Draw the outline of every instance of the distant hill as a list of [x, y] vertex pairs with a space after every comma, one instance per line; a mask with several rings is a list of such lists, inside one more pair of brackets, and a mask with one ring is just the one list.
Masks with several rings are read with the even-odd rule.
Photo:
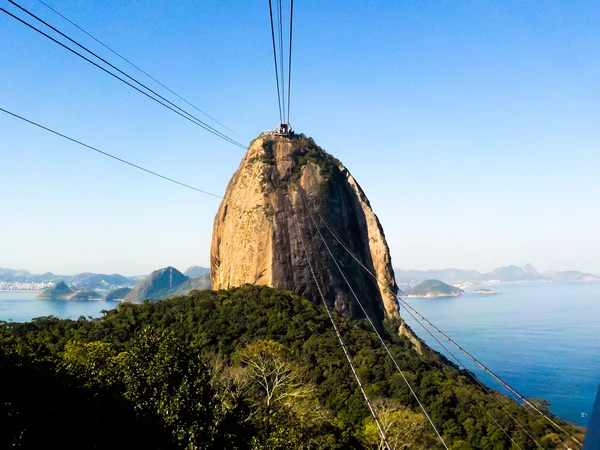
[[56, 277], [53, 273], [48, 273], [41, 275], [33, 274], [25, 270], [17, 270], [2, 268], [0, 268], [0, 281], [9, 282], [32, 282], [51, 281], [55, 281]]
[[190, 266], [184, 273], [187, 277], [194, 278], [196, 278], [206, 274], [210, 273], [210, 269], [205, 267], [197, 266]]
[[138, 283], [124, 299], [124, 301], [133, 302], [140, 302], [148, 299], [157, 300], [167, 298], [176, 295], [184, 295], [195, 289], [210, 289], [210, 282], [209, 275], [207, 274], [194, 278], [189, 278], [173, 267], [168, 267], [153, 272], [143, 280]]
[[113, 274], [109, 275], [84, 272], [74, 275], [57, 275], [50, 272], [42, 274], [33, 274], [25, 270], [16, 270], [0, 268], [0, 282], [11, 283], [45, 283], [62, 281], [76, 289], [97, 290], [106, 292], [121, 287], [132, 287], [139, 281], [132, 277], [127, 277], [117, 274]]
[[56, 300], [61, 299], [65, 299], [74, 292], [64, 281], [60, 281], [53, 286], [42, 291], [36, 298], [41, 299]]
[[208, 273], [198, 277], [190, 278], [186, 281], [180, 285], [174, 290], [164, 297], [165, 298], [176, 295], [186, 295], [193, 290], [200, 290], [211, 289], [210, 275]]
[[527, 264], [526, 266], [520, 267], [513, 265], [498, 268], [490, 272], [483, 275], [483, 280], [497, 280], [503, 282], [526, 281], [534, 281], [541, 280], [540, 274], [537, 271], [531, 264]]
[[100, 300], [103, 298], [102, 295], [94, 291], [88, 290], [79, 290], [81, 291], [76, 291], [66, 297], [65, 300], [88, 301], [93, 300]]
[[123, 287], [112, 291], [105, 296], [104, 299], [108, 301], [119, 300], [123, 300], [132, 289], [127, 287]]
[[584, 273], [577, 271], [550, 271], [542, 274], [543, 277], [551, 281], [561, 282], [572, 281], [597, 282], [600, 282], [600, 277], [592, 274]]
[[136, 282], [127, 277], [117, 274], [105, 275], [107, 274], [81, 273], [71, 277], [67, 277], [67, 281], [74, 286], [81, 289], [106, 289], [113, 286], [129, 286], [133, 287]]
[[520, 281], [596, 281], [600, 282], [600, 277], [592, 274], [584, 273], [577, 271], [553, 271], [540, 274], [531, 264], [526, 264], [525, 266], [519, 267], [515, 265], [500, 267], [490, 272], [484, 273], [473, 270], [462, 270], [453, 268], [449, 269], [433, 270], [410, 270], [394, 269], [397, 282], [401, 284], [410, 284], [430, 279], [435, 279], [450, 282], [485, 281], [515, 282]]
[[480, 272], [473, 270], [464, 270], [453, 268], [448, 269], [434, 270], [410, 270], [394, 269], [397, 282], [408, 282], [423, 281], [429, 279], [434, 279], [450, 281], [465, 281], [480, 280], [483, 276]]
[[463, 290], [447, 284], [439, 280], [432, 279], [424, 281], [407, 291], [407, 297], [426, 297], [424, 298], [459, 296], [463, 294]]

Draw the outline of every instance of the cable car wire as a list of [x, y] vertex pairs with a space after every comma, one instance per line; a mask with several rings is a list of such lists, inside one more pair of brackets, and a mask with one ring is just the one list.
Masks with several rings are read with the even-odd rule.
[[352, 287], [334, 255], [317, 225], [306, 199], [304, 198], [305, 206], [320, 238], [349, 289], [376, 335], [401, 376], [426, 417], [445, 448], [449, 449], [446, 443], [421, 402], [403, 372], [378, 330]]
[[369, 398], [357, 372], [349, 353], [343, 340], [340, 332], [327, 303], [320, 285], [318, 282], [316, 275], [309, 257], [302, 233], [300, 229], [299, 223], [292, 204], [290, 203], [291, 211], [293, 216], [298, 234], [300, 237], [301, 243], [305, 257], [309, 267], [311, 275], [314, 281], [329, 319], [336, 335], [356, 381], [359, 387], [371, 414], [377, 426], [383, 442], [388, 450], [392, 450], [385, 432], [384, 428], [376, 411]]
[[79, 145], [130, 166], [168, 181], [195, 191], [214, 197], [222, 199], [223, 197], [178, 181], [174, 179], [150, 170], [109, 153], [75, 139], [64, 134], [42, 125], [17, 114], [0, 107], [0, 111], [13, 117], [56, 135]]
[[432, 323], [424, 317], [403, 299], [397, 296], [397, 298], [404, 306], [412, 311], [431, 327], [434, 329], [462, 352], [477, 365], [490, 375], [505, 388], [521, 400], [528, 406], [539, 414], [554, 426], [572, 439], [581, 446], [581, 442], [565, 429], [544, 413], [536, 406], [491, 370], [458, 344]]
[[284, 122], [288, 122], [286, 115], [286, 109], [285, 86], [285, 78], [284, 59], [285, 57], [283, 41], [283, 19], [282, 1], [278, 0], [278, 20], [279, 40], [280, 64], [281, 89], [282, 97], [282, 106], [283, 116]]
[[[225, 135], [179, 107], [136, 80], [86, 48], [55, 28], [25, 9], [15, 3], [11, 0], [7, 0], [47, 26], [71, 41], [82, 48], [86, 51], [123, 74], [141, 86], [173, 106], [174, 108], [166, 104], [105, 68], [80, 53], [54, 38], [38, 28], [8, 11], [1, 7], [0, 10], [15, 19], [64, 48], [68, 50], [91, 64], [124, 83], [132, 88], [191, 122], [222, 139], [245, 150], [246, 146]], [[177, 111], [174, 107], [184, 112]]]
[[293, 9], [294, 1], [290, 0], [290, 9], [289, 30], [290, 28], [289, 35], [289, 49], [288, 72], [288, 79], [287, 110], [287, 121], [289, 124], [290, 118], [290, 114], [291, 92], [291, 81], [292, 59], [292, 42], [293, 32], [292, 34], [293, 26]]
[[[505, 408], [493, 395], [484, 384], [479, 381], [476, 377], [471, 377], [482, 389], [486, 394], [490, 395], [493, 400], [498, 404], [505, 414], [507, 414], [527, 435], [539, 448], [543, 450], [543, 448], [518, 420], [508, 411]], [[426, 327], [415, 317], [411, 311], [405, 308], [406, 312], [452, 357], [456, 361], [459, 366], [462, 366], [466, 369], [465, 365]], [[475, 395], [472, 396], [476, 403], [492, 420], [517, 448], [521, 449], [521, 448], [501, 425], [479, 401]], [[453, 375], [454, 377], [461, 387], [467, 387], [460, 380], [457, 375]]]
[[[521, 394], [478, 360], [417, 311], [408, 303], [390, 289], [385, 288], [390, 292], [400, 301], [405, 308], [410, 310], [418, 316], [426, 323], [456, 347], [475, 363], [500, 383], [504, 387], [516, 396], [527, 405], [538, 413], [554, 426], [572, 439], [581, 446], [581, 442], [570, 433], [545, 414], [538, 408]], [[376, 275], [368, 269], [333, 231], [328, 227], [329, 231], [340, 244], [359, 265], [377, 281]], [[320, 215], [321, 219], [324, 221], [323, 217]]]
[[37, 1], [65, 20], [95, 41], [134, 68], [149, 78], [187, 104], [225, 129], [241, 138], [244, 138], [242, 136], [213, 117], [193, 104], [158, 80], [147, 72], [142, 69], [127, 58], [107, 45], [57, 10], [42, 0]]
[[[512, 419], [518, 427], [522, 429], [527, 436], [540, 448], [543, 448], [526, 429], [504, 406], [476, 376], [472, 378], [482, 389], [485, 393], [489, 395], [508, 417]], [[359, 260], [349, 248], [331, 228], [326, 219], [319, 213], [318, 214], [321, 220], [328, 230], [337, 241], [360, 265], [374, 280], [378, 286], [377, 277], [363, 264]], [[466, 368], [465, 364], [451, 351], [408, 309], [405, 307], [406, 312], [456, 361], [459, 366]], [[473, 398], [477, 404], [518, 448], [520, 447], [484, 406], [480, 402], [473, 394]], [[457, 376], [453, 375], [458, 383], [462, 386], [464, 385]], [[396, 297], [396, 295], [390, 288], [385, 288]], [[403, 306], [399, 303], [399, 307]]]
[[280, 122], [283, 122], [282, 110], [279, 79], [277, 56], [275, 34], [273, 15], [272, 0], [269, 0], [269, 5], [270, 19], [272, 39], [273, 51], [274, 62], [276, 79], [277, 88], [277, 92], [279, 112]]
[[[289, 43], [286, 56], [286, 49], [284, 45], [284, 32], [283, 9], [282, 0], [275, 0], [275, 5], [273, 5], [273, 0], [269, 0], [269, 9], [274, 62], [280, 119], [280, 123], [289, 123], [291, 96], [291, 79], [292, 57], [293, 17], [293, 0], [290, 0], [289, 31]], [[287, 56], [287, 64], [284, 63]]]

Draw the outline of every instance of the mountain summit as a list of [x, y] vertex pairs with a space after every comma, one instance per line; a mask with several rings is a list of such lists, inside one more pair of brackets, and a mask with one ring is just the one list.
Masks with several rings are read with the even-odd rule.
[[[399, 318], [398, 307], [394, 294], [397, 290], [389, 251], [382, 228], [363, 191], [347, 169], [337, 160], [317, 146], [314, 140], [303, 135], [288, 137], [265, 135], [253, 141], [228, 185], [214, 223], [211, 251], [211, 278], [213, 289], [225, 289], [249, 283], [293, 291], [320, 305], [321, 299], [311, 273], [311, 265], [328, 304], [347, 317], [362, 317], [362, 312], [329, 253], [328, 246], [368, 313], [379, 321], [385, 317]], [[357, 264], [328, 230], [328, 226], [378, 279], [377, 283]], [[322, 242], [319, 231], [327, 244]]]

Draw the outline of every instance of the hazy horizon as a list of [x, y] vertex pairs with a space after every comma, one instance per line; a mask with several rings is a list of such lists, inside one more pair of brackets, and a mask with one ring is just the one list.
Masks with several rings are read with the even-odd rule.
[[[112, 270], [80, 270], [65, 272], [50, 270], [31, 270], [26, 267], [10, 267], [5, 264], [0, 264], [0, 269], [23, 270], [36, 275], [47, 273], [51, 273], [55, 275], [59, 275], [70, 276], [82, 273], [89, 273], [104, 274], [108, 275], [117, 274], [129, 277], [138, 276], [145, 276], [156, 270], [171, 266], [183, 273], [190, 267], [197, 266], [209, 268], [210, 264], [192, 264], [188, 265], [166, 264], [159, 267], [155, 267], [147, 271], [135, 272], [121, 272]], [[600, 273], [596, 273], [578, 268], [563, 269], [551, 268], [542, 268], [533, 263], [513, 264], [509, 263], [493, 267], [489, 269], [483, 270], [475, 268], [467, 268], [454, 266], [418, 268], [412, 267], [403, 267], [393, 264], [395, 270], [402, 270], [409, 271], [416, 270], [421, 271], [454, 269], [468, 271], [474, 270], [484, 274], [500, 267], [504, 267], [513, 265], [520, 267], [530, 264], [541, 273], [557, 270], [562, 271], [568, 271], [572, 270], [590, 274], [600, 276]]]
[[[420, 270], [451, 267], [486, 272], [503, 265], [532, 263], [538, 270], [575, 270], [600, 275], [600, 215], [597, 207], [600, 196], [600, 77], [598, 5], [586, 2], [517, 3], [494, 1], [477, 4], [462, 2], [320, 2], [309, 0], [294, 7], [294, 53], [290, 123], [344, 163], [363, 188], [384, 229], [395, 267]], [[2, 168], [1, 179], [0, 266], [34, 272], [146, 274], [164, 266], [208, 265], [212, 225], [220, 201], [157, 178], [84, 149], [0, 112]], [[193, 103], [241, 135], [243, 143], [278, 124], [268, 7], [251, 2], [121, 2], [74, 2], [52, 0], [51, 5]], [[0, 106], [79, 140], [203, 190], [222, 195], [244, 152], [189, 123], [3, 14], [0, 41], [2, 96]], [[29, 0], [23, 5], [141, 80], [152, 83], [39, 3]], [[158, 85], [152, 87], [187, 108]]]

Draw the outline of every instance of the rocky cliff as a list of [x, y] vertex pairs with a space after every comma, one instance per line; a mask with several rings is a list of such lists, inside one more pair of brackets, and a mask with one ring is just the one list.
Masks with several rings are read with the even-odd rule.
[[[317, 146], [313, 140], [300, 135], [292, 137], [261, 136], [253, 141], [228, 185], [214, 223], [211, 251], [211, 280], [213, 289], [225, 289], [249, 283], [293, 291], [319, 304], [321, 300], [310, 270], [311, 264], [324, 291], [327, 302], [346, 317], [359, 317], [363, 315], [318, 233], [320, 231], [369, 315], [377, 320], [399, 317], [397, 302], [392, 292], [397, 292], [389, 251], [382, 228], [363, 191], [347, 169], [337, 160]], [[328, 230], [326, 224], [377, 277], [377, 283], [359, 267]], [[307, 248], [308, 260], [304, 254], [303, 245]]]
[[168, 267], [154, 271], [148, 276], [141, 281], [123, 297], [123, 301], [128, 302], [141, 302], [145, 300], [159, 300], [178, 295], [186, 295], [191, 291], [196, 289], [200, 290], [207, 289], [211, 289], [209, 275], [205, 274], [194, 278], [189, 278], [173, 267]]
[[167, 297], [180, 285], [189, 279], [174, 267], [167, 267], [152, 272], [151, 274], [141, 281], [125, 296], [124, 301], [129, 302], [140, 302], [149, 299], [162, 299]]

